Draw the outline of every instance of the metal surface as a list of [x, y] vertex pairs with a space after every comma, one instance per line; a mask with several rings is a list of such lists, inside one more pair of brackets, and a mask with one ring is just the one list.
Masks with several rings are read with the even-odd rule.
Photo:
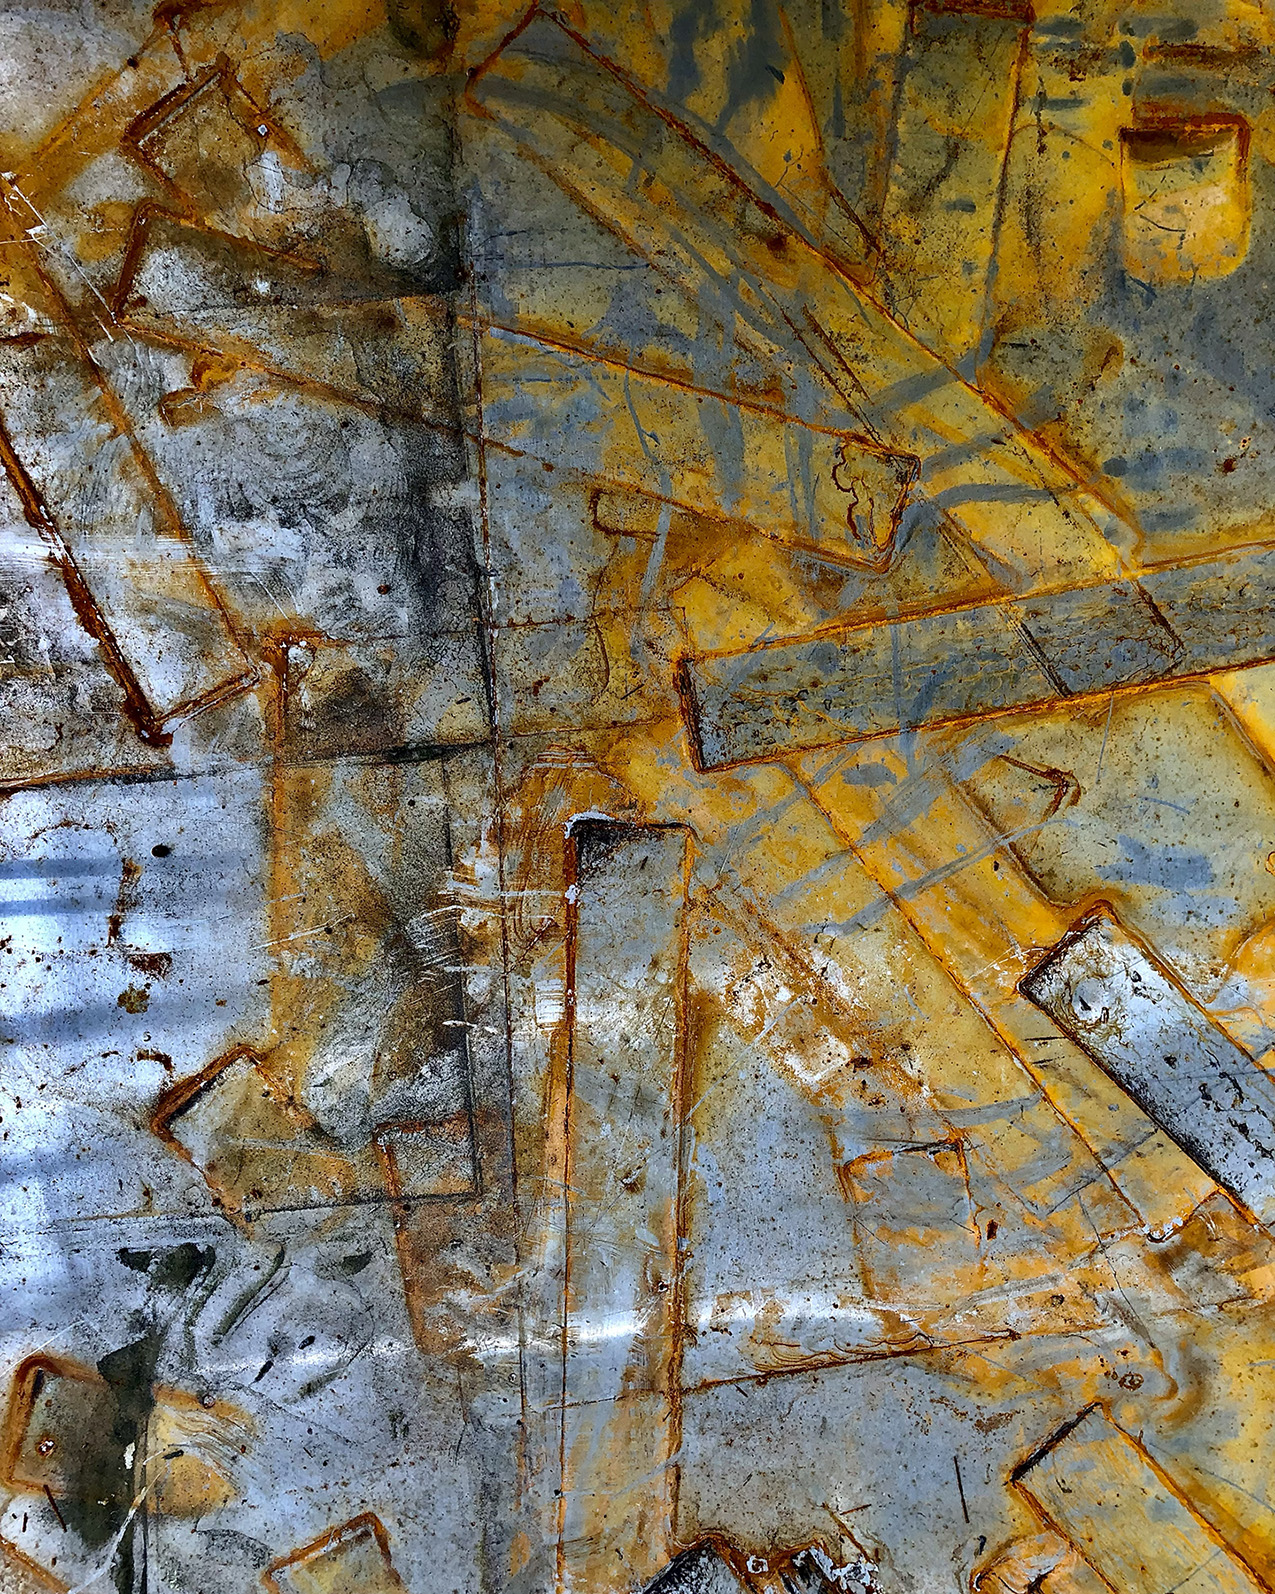
[[0, 1589], [6, 1594], [1104, 1594], [1266, 1590], [1275, 1581], [1271, 1055], [1275, 1055], [1275, 670], [1270, 639], [1274, 33], [1265, 10], [1234, 0], [1163, 7], [731, 0], [528, 7], [505, 0], [55, 0], [0, 9], [0, 1384]]

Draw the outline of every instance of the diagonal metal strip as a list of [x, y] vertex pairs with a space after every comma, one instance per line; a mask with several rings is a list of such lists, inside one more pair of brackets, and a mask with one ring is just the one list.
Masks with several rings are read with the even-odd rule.
[[1081, 920], [1021, 983], [1022, 992], [1077, 1042], [1200, 1167], [1262, 1223], [1275, 1219], [1275, 1088], [1270, 1077], [1207, 1013], [1187, 998], [1175, 981], [1102, 906]]
[[730, 654], [692, 658], [683, 669], [683, 692], [703, 768], [782, 756], [807, 748], [972, 720], [1058, 701], [1122, 691], [1263, 663], [1275, 657], [1275, 550], [1260, 546], [1220, 558], [1157, 568], [1137, 578], [939, 611]]

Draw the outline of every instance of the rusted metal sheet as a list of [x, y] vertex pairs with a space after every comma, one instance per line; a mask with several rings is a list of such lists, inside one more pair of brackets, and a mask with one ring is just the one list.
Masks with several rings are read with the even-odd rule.
[[1275, 1582], [1270, 1062], [1275, 1050], [1275, 650], [1270, 643], [1271, 25], [1243, 3], [1128, 11], [1001, 3], [430, 0], [115, 1], [0, 11], [0, 1287], [0, 1590], [169, 1594], [1099, 1594], [1111, 1588], [1264, 1590]]

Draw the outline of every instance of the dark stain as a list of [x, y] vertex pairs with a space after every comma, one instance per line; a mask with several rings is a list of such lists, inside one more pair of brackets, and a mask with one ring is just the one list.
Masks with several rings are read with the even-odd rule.
[[387, 7], [389, 29], [396, 41], [409, 50], [436, 61], [444, 59], [449, 53], [457, 28], [457, 15], [447, 0], [389, 0]]
[[141, 952], [125, 948], [124, 956], [131, 967], [148, 976], [162, 978], [167, 976], [171, 970], [172, 962], [172, 954], [167, 952]]

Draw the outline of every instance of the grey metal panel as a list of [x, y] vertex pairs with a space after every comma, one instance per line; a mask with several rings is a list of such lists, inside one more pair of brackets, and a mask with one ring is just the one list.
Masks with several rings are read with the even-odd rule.
[[1055, 593], [1022, 602], [1018, 607], [1018, 619], [1041, 653], [1042, 659], [1062, 694], [1080, 694], [1157, 680], [1178, 667], [1182, 646], [1136, 582], [1117, 582], [1098, 587]]
[[704, 767], [762, 758], [803, 748], [1005, 712], [1054, 700], [1171, 681], [1187, 676], [1259, 663], [1275, 656], [1275, 550], [1261, 548], [1202, 563], [1160, 569], [1142, 577], [858, 627], [838, 634], [754, 648], [747, 653], [701, 657], [686, 664], [684, 688]]
[[1275, 1084], [1227, 1034], [1186, 997], [1170, 977], [1107, 912], [1100, 908], [1088, 916], [1020, 983], [1022, 991], [1084, 1049], [1198, 1165], [1264, 1223], [1275, 1217]]
[[679, 993], [687, 834], [681, 827], [634, 826], [589, 817], [573, 827], [576, 858], [576, 936], [571, 972], [572, 1064], [568, 1245], [570, 1283], [566, 1322], [571, 1348], [565, 1372], [565, 1397], [573, 1404], [617, 1399], [627, 1392], [662, 1388], [671, 1339], [666, 1312], [677, 1267]]
[[805, 642], [757, 649], [745, 654], [692, 660], [687, 677], [703, 764], [709, 767], [833, 741], [865, 738], [900, 728], [981, 714], [990, 692], [1002, 705], [1025, 706], [1058, 695], [1028, 638], [1008, 621], [1000, 605], [986, 605]]

